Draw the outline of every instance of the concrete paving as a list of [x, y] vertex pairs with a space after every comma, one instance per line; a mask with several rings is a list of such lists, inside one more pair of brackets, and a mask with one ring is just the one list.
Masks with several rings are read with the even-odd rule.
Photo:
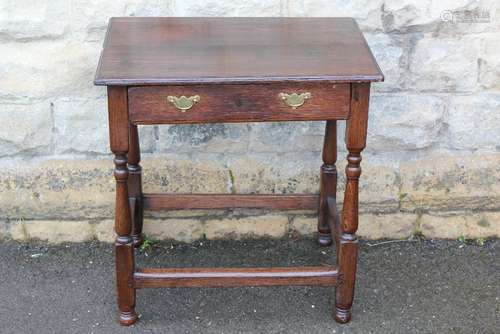
[[[140, 321], [134, 327], [122, 328], [115, 322], [115, 301], [112, 245], [92, 243], [51, 246], [10, 242], [0, 242], [0, 333], [233, 333], [465, 333], [500, 334], [500, 240], [486, 241], [483, 246], [446, 241], [411, 241], [384, 243], [362, 241], [353, 322], [347, 325], [338, 325], [331, 318], [332, 289], [318, 287], [293, 287], [206, 289], [151, 289], [138, 291], [137, 311], [142, 315]], [[319, 248], [313, 240], [277, 240], [231, 241], [209, 241], [186, 244], [158, 242], [137, 258], [140, 266], [232, 266], [313, 265], [333, 262], [334, 254], [331, 249]]]

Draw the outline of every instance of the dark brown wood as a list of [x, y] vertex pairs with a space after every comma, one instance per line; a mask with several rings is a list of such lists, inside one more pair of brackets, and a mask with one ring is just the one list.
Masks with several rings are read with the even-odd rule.
[[150, 210], [177, 210], [200, 209], [217, 209], [240, 208], [281, 209], [279, 210], [312, 210], [318, 208], [318, 195], [302, 195], [298, 194], [290, 195], [276, 195], [254, 194], [242, 195], [244, 194], [152, 194], [144, 193], [143, 198], [144, 208]]
[[339, 249], [340, 239], [339, 239], [342, 232], [341, 229], [340, 220], [335, 197], [328, 196], [326, 202], [327, 200], [328, 218], [328, 222], [332, 236], [335, 242], [336, 249], [338, 255], [339, 253]]
[[129, 140], [128, 163], [128, 170], [129, 174], [128, 181], [128, 189], [132, 212], [131, 213], [133, 229], [132, 230], [132, 237], [134, 246], [137, 247], [142, 243], [143, 238], [142, 234], [143, 218], [142, 189], [142, 169], [140, 165], [140, 146], [137, 126], [130, 123], [129, 130]]
[[358, 226], [358, 184], [361, 171], [360, 163], [361, 161], [361, 151], [365, 148], [366, 144], [370, 87], [369, 83], [352, 84], [351, 115], [346, 126], [346, 144], [348, 152], [346, 171], [346, 176], [347, 180], [342, 213], [341, 232], [338, 249], [338, 263], [340, 275], [342, 276], [342, 284], [336, 288], [335, 320], [343, 324], [351, 320], [351, 310], [354, 294], [354, 289], [356, 274], [358, 243], [357, 238], [355, 234]]
[[381, 81], [383, 76], [370, 51], [363, 36], [354, 20], [349, 18], [152, 18], [111, 18], [95, 81], [96, 85], [146, 85], [220, 83], [237, 83], [303, 81], [311, 80], [336, 82]]
[[337, 281], [337, 271], [335, 267], [327, 266], [316, 266], [318, 267], [252, 268], [188, 268], [154, 269], [138, 269], [134, 275], [134, 287], [139, 288], [151, 288], [166, 287], [170, 288], [189, 287], [229, 287], [252, 286], [276, 286], [291, 285], [302, 286], [306, 285], [325, 286], [334, 286]]
[[331, 246], [332, 240], [331, 230], [329, 224], [327, 197], [336, 197], [337, 177], [336, 163], [337, 157], [337, 126], [336, 121], [332, 120], [326, 122], [322, 159], [323, 159], [323, 165], [321, 166], [320, 179], [320, 193], [318, 217], [318, 241], [321, 246]]
[[134, 253], [132, 238], [131, 239], [132, 225], [127, 182], [128, 178], [127, 159], [127, 155], [129, 148], [129, 132], [127, 92], [126, 88], [122, 87], [108, 87], [108, 98], [110, 141], [111, 150], [115, 155], [114, 161], [115, 165], [114, 174], [116, 181], [115, 231], [117, 235], [115, 243], [116, 269], [117, 293], [119, 311], [119, 320], [122, 325], [132, 325], [137, 319], [137, 315], [135, 312], [135, 289], [129, 285], [135, 269], [134, 264]]
[[[129, 102], [131, 122], [138, 124], [165, 124], [188, 123], [287, 121], [300, 120], [347, 119], [349, 112], [350, 84], [320, 84], [316, 83], [284, 84], [277, 83], [270, 85], [228, 85], [223, 87], [206, 85], [154, 87], [133, 87], [129, 89]], [[182, 112], [166, 99], [170, 96], [200, 96], [200, 101], [187, 111]], [[279, 95], [283, 92], [288, 94], [310, 92], [311, 96], [302, 106], [295, 108], [286, 105]]]
[[[110, 22], [95, 81], [99, 85], [108, 85], [108, 100], [111, 149], [115, 156], [116, 202], [115, 231], [117, 296], [121, 324], [130, 325], [136, 321], [135, 304], [135, 289], [155, 287], [193, 287], [295, 285], [336, 285], [334, 318], [342, 324], [350, 320], [355, 285], [358, 245], [356, 234], [358, 223], [358, 184], [361, 171], [361, 153], [366, 144], [370, 82], [383, 80], [383, 76], [354, 20], [347, 18], [114, 18]], [[190, 194], [143, 194], [142, 189], [139, 140], [137, 124], [158, 124], [230, 122], [293, 121], [326, 120], [320, 195]], [[319, 244], [330, 245], [333, 236], [337, 251], [337, 267], [247, 268], [135, 269], [133, 245], [140, 244], [144, 210], [223, 209], [230, 208], [253, 208], [291, 210], [318, 209]], [[336, 120], [346, 119], [347, 177], [342, 216], [339, 220], [336, 202], [337, 169]], [[170, 96], [200, 96], [200, 101], [184, 113], [177, 109], [166, 98]], [[286, 105], [278, 95], [282, 93], [311, 93], [311, 97], [295, 109]]]

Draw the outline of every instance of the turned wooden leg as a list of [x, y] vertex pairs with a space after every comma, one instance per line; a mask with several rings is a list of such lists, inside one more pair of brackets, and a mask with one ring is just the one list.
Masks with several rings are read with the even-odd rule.
[[331, 120], [326, 122], [325, 134], [322, 157], [323, 161], [320, 174], [320, 192], [318, 220], [318, 241], [321, 246], [328, 246], [332, 244], [332, 233], [329, 222], [327, 198], [330, 197], [336, 198], [337, 172], [336, 168], [337, 150], [336, 129], [337, 125], [335, 120]]
[[132, 229], [131, 214], [129, 202], [128, 183], [127, 155], [129, 148], [129, 130], [127, 102], [127, 92], [126, 87], [108, 87], [108, 100], [111, 150], [115, 155], [114, 161], [115, 167], [114, 175], [116, 180], [115, 230], [117, 235], [115, 243], [117, 296], [119, 311], [119, 320], [122, 325], [132, 325], [137, 319], [137, 315], [135, 312], [135, 289], [130, 285], [132, 280], [135, 268], [134, 259], [134, 249], [131, 235]]
[[129, 145], [128, 158], [128, 170], [129, 174], [128, 181], [128, 188], [129, 202], [131, 207], [132, 227], [133, 225], [132, 232], [133, 245], [137, 247], [141, 245], [143, 240], [142, 230], [143, 224], [143, 214], [142, 191], [142, 169], [140, 165], [140, 148], [137, 125], [130, 124], [129, 129]]
[[368, 116], [369, 91], [370, 87], [368, 83], [351, 84], [351, 115], [347, 122], [346, 131], [346, 144], [348, 151], [346, 173], [347, 180], [342, 214], [337, 259], [339, 270], [340, 282], [336, 289], [336, 298], [334, 319], [340, 323], [346, 323], [350, 321], [351, 317], [351, 309], [353, 301], [356, 273], [358, 246], [358, 241], [355, 234], [358, 227], [358, 183], [361, 172], [360, 161], [361, 163], [361, 153], [366, 145], [366, 139]]

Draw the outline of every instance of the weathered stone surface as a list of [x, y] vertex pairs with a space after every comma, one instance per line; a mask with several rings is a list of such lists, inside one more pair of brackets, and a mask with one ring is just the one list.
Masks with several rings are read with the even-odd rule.
[[479, 58], [479, 82], [484, 88], [496, 90], [500, 90], [500, 35], [498, 32], [489, 35], [482, 40]]
[[288, 217], [284, 215], [270, 215], [261, 216], [237, 218], [239, 217], [231, 217], [223, 219], [210, 219], [205, 222], [205, 234], [208, 239], [214, 239], [225, 238], [238, 239], [256, 237], [280, 237], [285, 236], [288, 230]]
[[462, 212], [451, 212], [442, 214], [424, 215], [421, 218], [421, 230], [424, 236], [431, 238], [455, 239], [463, 236], [466, 238], [479, 238], [500, 237], [500, 212], [484, 212], [480, 213]]
[[410, 73], [409, 80], [411, 87], [420, 91], [433, 92], [468, 92], [475, 89], [477, 83], [478, 71], [477, 61], [479, 53], [479, 40], [475, 38], [433, 38], [427, 35], [417, 42], [413, 53], [410, 58], [409, 69]]
[[94, 234], [95, 232], [95, 238], [99, 241], [103, 242], [112, 243], [115, 241], [115, 237], [116, 235], [114, 229], [114, 220], [110, 219], [105, 219], [107, 220], [101, 220], [96, 223], [93, 224]]
[[317, 226], [318, 220], [317, 216], [296, 216], [291, 219], [289, 228], [291, 232], [297, 233], [304, 236], [310, 236], [314, 235], [317, 231]]
[[300, 1], [287, 1], [288, 11], [288, 16], [308, 16], [331, 17], [354, 17], [364, 30], [372, 30], [381, 28], [381, 12], [383, 1], [379, 0], [375, 1], [363, 1], [321, 0], [304, 0]]
[[283, 15], [282, 8], [281, 0], [269, 0], [264, 2], [256, 0], [250, 0], [218, 1], [202, 2], [194, 0], [175, 1], [175, 14], [181, 16], [276, 16]]
[[7, 225], [5, 221], [0, 221], [0, 240], [5, 240], [3, 239], [7, 238]]
[[[417, 219], [417, 215], [408, 213], [396, 213], [394, 214], [360, 214], [357, 235], [362, 238], [367, 239], [381, 239], [385, 238], [402, 239], [410, 237], [414, 231]], [[317, 216], [305, 217], [298, 216], [293, 218], [290, 225], [290, 230], [298, 233], [302, 235], [310, 236], [317, 232]]]
[[396, 31], [401, 32], [424, 30], [428, 30], [434, 28], [427, 25], [440, 25], [446, 18], [447, 13], [460, 9], [469, 4], [477, 1], [465, 0], [451, 0], [437, 1], [427, 0], [418, 2], [410, 0], [385, 0], [383, 7], [383, 16], [384, 30], [388, 32]]
[[397, 91], [403, 89], [403, 77], [406, 65], [407, 58], [401, 42], [394, 37], [384, 34], [365, 34], [365, 37], [379, 66], [384, 74], [384, 83], [379, 85], [377, 84], [373, 85], [373, 91]]
[[411, 94], [392, 95], [373, 95], [370, 102], [371, 113], [369, 118], [368, 141], [367, 148], [371, 151], [380, 152], [412, 150], [426, 148], [431, 146], [440, 140], [439, 135], [443, 128], [444, 122], [445, 101], [439, 97], [415, 95]]
[[45, 101], [34, 103], [19, 101], [20, 102], [3, 103], [0, 108], [0, 116], [2, 127], [0, 134], [0, 157], [23, 153], [28, 155], [39, 154], [51, 154], [51, 145], [54, 139], [52, 129], [53, 127], [52, 106], [49, 101]]
[[26, 232], [26, 236], [28, 240], [39, 240], [51, 243], [74, 242], [82, 242], [92, 240], [94, 236], [93, 226], [88, 221], [54, 221], [24, 221], [24, 228]]
[[462, 149], [475, 151], [496, 150], [500, 149], [500, 94], [475, 94], [466, 96], [457, 96], [450, 99], [449, 104], [448, 120], [449, 130], [449, 145], [455, 149]]
[[252, 123], [251, 128], [248, 149], [251, 153], [258, 152], [256, 153], [295, 152], [293, 153], [304, 152], [315, 153], [320, 157], [322, 148], [325, 128], [325, 122], [273, 122], [271, 123]]
[[[0, 178], [0, 217], [12, 219], [55, 219], [82, 219], [110, 217], [113, 215], [115, 182], [113, 178], [113, 164], [111, 158], [100, 160], [62, 160], [44, 161], [27, 164], [14, 163], [3, 166], [4, 172]], [[155, 159], [145, 159], [143, 164], [144, 172], [145, 191], [154, 192], [184, 192], [191, 193], [216, 192], [220, 193], [227, 192], [229, 176], [227, 170], [217, 164], [206, 162], [202, 165], [189, 161], [179, 161]]]
[[114, 206], [114, 181], [112, 177], [113, 166], [111, 160], [96, 160], [92, 161], [80, 160], [56, 160], [54, 161], [43, 161], [29, 164], [17, 162], [3, 167], [4, 172], [0, 178], [0, 216], [15, 220], [24, 218], [33, 220], [46, 219], [85, 219], [103, 217], [111, 217]]
[[380, 214], [382, 215], [364, 214], [360, 215], [359, 220], [358, 232], [357, 233], [361, 238], [370, 239], [382, 239], [386, 238], [397, 239], [404, 239], [410, 237], [414, 231], [418, 215], [406, 213], [396, 213], [394, 214]]
[[[0, 73], [2, 77], [0, 84], [0, 96], [21, 98], [34, 102], [40, 99], [47, 100], [57, 97], [74, 96], [81, 98], [93, 98], [105, 92], [102, 88], [93, 87], [92, 83], [100, 52], [100, 45], [96, 43], [83, 44], [72, 40], [59, 40], [53, 41], [38, 40], [28, 43], [18, 43], [12, 42], [0, 43], [0, 52], [2, 56], [0, 60]], [[71, 61], [68, 60], [68, 55], [71, 55]]]
[[159, 126], [159, 150], [162, 152], [177, 153], [191, 153], [201, 151], [211, 153], [225, 153], [244, 154], [247, 150], [250, 126], [245, 124], [203, 124], [199, 125], [181, 125]]
[[103, 97], [96, 100], [83, 98], [75, 99], [69, 98], [58, 100], [54, 103], [54, 117], [56, 137], [56, 153], [62, 154], [76, 152], [106, 153], [110, 152], [109, 150], [107, 108], [106, 100]]
[[35, 39], [52, 39], [61, 37], [68, 31], [68, 19], [71, 8], [71, 2], [63, 0], [51, 0], [27, 1], [21, 2], [17, 0], [3, 0], [0, 3], [0, 39], [15, 40], [25, 41]]
[[[317, 193], [319, 188], [319, 169], [321, 165], [319, 161], [314, 161], [306, 159], [298, 159], [295, 154], [295, 157], [289, 156], [270, 157], [264, 161], [250, 158], [246, 159], [239, 159], [228, 162], [228, 167], [232, 176], [232, 189], [237, 193], [292, 193], [296, 192], [301, 193]], [[317, 156], [315, 160], [321, 160]]]
[[401, 208], [405, 211], [424, 211], [483, 210], [500, 209], [500, 154], [460, 156], [450, 156], [445, 154], [437, 155], [437, 154], [421, 160], [401, 163]]
[[202, 238], [203, 234], [203, 226], [201, 220], [191, 219], [166, 219], [162, 220], [156, 219], [145, 219], [144, 224], [144, 233], [154, 239], [164, 240], [165, 239], [171, 239], [184, 242], [191, 242]]
[[205, 161], [199, 162], [187, 160], [178, 160], [170, 159], [167, 155], [165, 159], [144, 159], [142, 164], [143, 168], [143, 182], [144, 192], [157, 193], [165, 192], [170, 193], [174, 192], [189, 193], [228, 193], [229, 172], [222, 165], [212, 161]]
[[12, 222], [10, 222], [7, 227], [8, 231], [7, 237], [13, 240], [20, 241], [27, 241], [28, 237], [27, 238], [27, 233], [25, 228], [24, 221], [20, 220]]
[[[319, 0], [225, 1], [136, 0], [116, 1], [86, 0], [22, 1], [5, 0], [0, 3], [0, 119], [3, 131], [0, 135], [0, 166], [5, 172], [0, 177], [0, 218], [8, 236], [21, 241], [29, 238], [23, 218], [30, 224], [72, 220], [91, 224], [93, 238], [110, 242], [114, 239], [113, 226], [114, 191], [113, 166], [109, 150], [105, 88], [94, 87], [92, 83], [108, 20], [114, 16], [352, 16], [358, 21], [386, 78], [385, 82], [373, 84], [367, 149], [363, 153], [360, 187], [361, 235], [367, 238], [390, 237], [405, 238], [414, 215], [431, 211], [433, 217], [446, 220], [443, 228], [422, 224], [427, 237], [446, 235], [444, 229], [463, 234], [488, 235], [484, 230], [470, 231], [471, 211], [497, 210], [500, 197], [499, 178], [500, 106], [500, 78], [499, 57], [500, 6], [496, 0], [423, 1], [389, 0], [348, 2]], [[278, 193], [318, 193], [324, 122], [292, 122], [286, 123], [140, 127], [145, 192]], [[210, 226], [214, 234], [231, 236], [230, 231], [234, 227], [237, 235], [245, 232], [225, 221], [268, 215], [250, 210], [199, 211], [147, 213], [159, 238], [173, 237], [182, 232], [182, 223], [170, 235], [162, 221], [198, 221], [203, 229], [194, 228], [180, 239], [189, 240], [205, 233], [205, 219], [224, 221], [222, 227]], [[290, 230], [315, 232], [315, 212], [280, 212], [290, 220]], [[342, 206], [344, 184], [345, 152], [343, 140], [344, 122], [339, 122], [338, 159], [339, 182], [337, 203]], [[460, 22], [460, 16], [488, 14], [486, 22]], [[442, 155], [444, 150], [453, 151], [457, 156]], [[250, 223], [253, 229], [268, 228]]]

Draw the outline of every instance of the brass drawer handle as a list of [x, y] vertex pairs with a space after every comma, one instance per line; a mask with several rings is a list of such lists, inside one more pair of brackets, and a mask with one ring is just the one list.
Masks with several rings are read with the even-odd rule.
[[309, 92], [299, 93], [301, 94], [294, 93], [290, 94], [284, 93], [283, 92], [279, 94], [280, 99], [282, 99], [285, 103], [286, 104], [294, 109], [303, 105], [307, 99], [311, 98], [311, 93]]
[[179, 97], [175, 96], [168, 96], [167, 99], [170, 102], [178, 109], [182, 112], [184, 112], [188, 110], [193, 107], [194, 104], [200, 101], [200, 96], [198, 95], [187, 97], [183, 95]]

